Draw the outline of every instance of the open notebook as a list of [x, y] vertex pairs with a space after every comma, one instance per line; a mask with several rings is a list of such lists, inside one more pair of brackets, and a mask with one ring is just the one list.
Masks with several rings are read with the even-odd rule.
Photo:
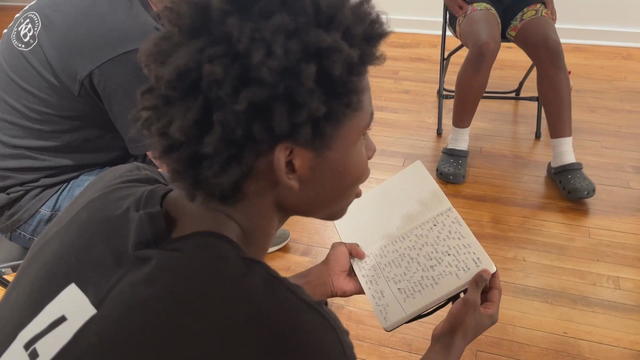
[[452, 296], [464, 290], [468, 281], [480, 270], [485, 268], [495, 273], [495, 266], [487, 254], [422, 163], [418, 161], [414, 163], [366, 194], [351, 205], [346, 215], [334, 223], [343, 242], [358, 242], [368, 256], [363, 260], [353, 259], [352, 264], [369, 300], [373, 304], [375, 312], [384, 329], [390, 331], [444, 302]]

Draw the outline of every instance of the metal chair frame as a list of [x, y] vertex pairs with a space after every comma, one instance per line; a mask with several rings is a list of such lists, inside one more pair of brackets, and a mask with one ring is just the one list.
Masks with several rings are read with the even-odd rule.
[[[460, 44], [445, 55], [448, 18], [448, 14], [446, 5], [443, 6], [443, 18], [441, 38], [439, 81], [437, 92], [438, 101], [437, 136], [441, 136], [443, 132], [442, 123], [444, 100], [455, 99], [455, 90], [445, 87], [445, 80], [447, 71], [452, 57], [462, 49], [465, 45]], [[522, 90], [527, 80], [535, 67], [536, 66], [532, 63], [520, 81], [517, 87], [511, 90], [485, 90], [482, 99], [503, 100], [529, 101], [537, 103], [536, 126], [535, 139], [541, 139], [541, 133], [542, 102], [539, 96], [521, 96]], [[510, 42], [503, 38], [502, 42]]]

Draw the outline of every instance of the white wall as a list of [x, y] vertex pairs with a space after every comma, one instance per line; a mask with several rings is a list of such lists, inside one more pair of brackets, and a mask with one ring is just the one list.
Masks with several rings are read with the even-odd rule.
[[[563, 42], [640, 47], [640, 0], [556, 0], [555, 2], [558, 13], [557, 29]], [[394, 31], [439, 34], [441, 29], [442, 9], [443, 4], [442, 0], [374, 0], [376, 6], [387, 14], [390, 26]]]
[[[640, 47], [640, 0], [555, 0], [558, 13], [558, 21], [557, 26], [559, 34], [563, 42]], [[387, 14], [389, 23], [393, 30], [403, 32], [413, 32], [439, 34], [441, 29], [442, 9], [443, 4], [442, 0], [373, 0], [378, 8]], [[31, 0], [0, 0], [0, 4], [25, 4]]]

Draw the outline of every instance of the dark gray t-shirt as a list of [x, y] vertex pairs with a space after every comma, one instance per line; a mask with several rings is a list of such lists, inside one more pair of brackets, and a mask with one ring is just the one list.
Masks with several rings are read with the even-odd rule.
[[45, 358], [57, 353], [56, 359], [306, 359], [355, 359], [352, 345], [345, 330], [335, 315], [323, 304], [313, 301], [303, 289], [281, 277], [264, 263], [248, 257], [237, 244], [225, 236], [210, 232], [193, 233], [177, 238], [170, 238], [161, 204], [165, 195], [171, 190], [157, 170], [147, 165], [132, 163], [109, 169], [96, 178], [50, 225], [30, 251], [19, 273], [0, 304], [0, 359]]
[[136, 60], [138, 49], [142, 42], [160, 28], [145, 0], [45, 0], [35, 2], [19, 13], [5, 32], [0, 44], [0, 232], [10, 232], [26, 220], [64, 183], [89, 170], [126, 162], [147, 151], [147, 145], [133, 130], [130, 114], [135, 106], [137, 90], [147, 81]]

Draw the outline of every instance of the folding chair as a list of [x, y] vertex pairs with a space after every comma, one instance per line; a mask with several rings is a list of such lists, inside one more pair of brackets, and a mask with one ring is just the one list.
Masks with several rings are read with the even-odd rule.
[[27, 249], [24, 248], [16, 244], [1, 236], [0, 237], [0, 287], [7, 289], [11, 282], [5, 276], [16, 272], [27, 254]]
[[[438, 102], [437, 135], [441, 136], [443, 132], [442, 124], [443, 108], [444, 100], [455, 98], [455, 90], [449, 89], [445, 87], [445, 78], [452, 56], [461, 50], [464, 46], [460, 44], [445, 56], [446, 38], [448, 19], [448, 14], [446, 5], [443, 6], [443, 18], [441, 38], [440, 60], [439, 81], [439, 86], [437, 92]], [[515, 89], [511, 90], [497, 91], [486, 90], [482, 99], [505, 100], [519, 100], [537, 102], [536, 127], [535, 136], [536, 140], [541, 138], [541, 126], [542, 104], [539, 96], [521, 96], [521, 91], [529, 76], [536, 66], [532, 63]], [[511, 42], [507, 39], [503, 38], [501, 42]]]

